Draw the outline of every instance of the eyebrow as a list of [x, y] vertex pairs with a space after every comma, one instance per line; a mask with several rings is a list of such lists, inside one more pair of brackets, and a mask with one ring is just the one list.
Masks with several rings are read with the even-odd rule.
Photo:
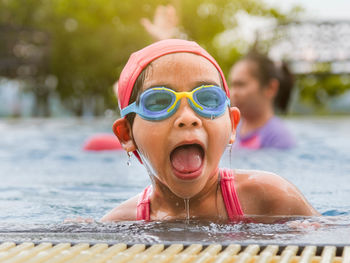
[[221, 87], [221, 84], [220, 84], [215, 81], [210, 80], [206, 81], [200, 81], [196, 82], [195, 86], [198, 87], [198, 86], [207, 85], [213, 85]]

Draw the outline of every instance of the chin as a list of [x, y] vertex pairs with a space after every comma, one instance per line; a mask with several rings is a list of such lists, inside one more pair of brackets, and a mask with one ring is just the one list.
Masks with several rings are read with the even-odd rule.
[[190, 199], [197, 195], [198, 194], [197, 190], [196, 192], [192, 191], [181, 191], [177, 193], [173, 192], [176, 196], [185, 200], [186, 199]]
[[177, 181], [175, 186], [174, 184], [172, 188], [170, 185], [168, 187], [174, 194], [180, 198], [187, 199], [193, 198], [193, 197], [197, 195], [202, 191], [206, 184], [206, 181], [203, 174], [200, 175], [202, 176], [195, 178], [197, 179], [189, 180], [187, 179], [180, 182], [178, 178], [174, 176], [176, 181]]

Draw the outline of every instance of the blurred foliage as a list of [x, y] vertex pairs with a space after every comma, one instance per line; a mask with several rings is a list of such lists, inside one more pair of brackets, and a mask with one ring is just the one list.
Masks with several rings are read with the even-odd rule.
[[250, 45], [237, 36], [237, 44], [221, 46], [216, 39], [223, 33], [228, 30], [235, 29], [238, 25], [236, 14], [239, 12], [244, 12], [250, 15], [255, 16], [276, 19], [277, 23], [284, 23], [295, 19], [297, 14], [301, 11], [297, 8], [291, 10], [287, 13], [282, 13], [276, 9], [272, 8], [261, 1], [257, 0], [218, 0], [190, 1], [183, 0], [177, 1], [175, 5], [179, 11], [181, 24], [189, 39], [196, 41], [217, 59], [224, 72], [227, 73], [232, 65], [242, 55], [242, 51], [237, 45]]
[[[237, 27], [236, 12], [241, 11], [256, 16], [272, 18], [279, 22], [287, 22], [295, 18], [300, 12], [300, 8], [295, 8], [285, 13], [269, 6], [258, 0], [205, 0], [199, 1], [177, 0], [170, 1], [160, 0], [130, 0], [126, 1], [96, 0], [0, 0], [0, 26], [35, 29], [48, 35], [49, 61], [46, 69], [36, 73], [37, 79], [44, 75], [44, 84], [48, 75], [57, 79], [56, 91], [66, 106], [78, 115], [82, 113], [83, 98], [92, 98], [103, 95], [105, 107], [116, 109], [117, 102], [113, 94], [112, 85], [117, 79], [130, 54], [152, 42], [151, 38], [140, 24], [140, 18], [145, 17], [152, 19], [157, 5], [173, 4], [176, 8], [179, 16], [181, 29], [190, 40], [195, 40], [217, 59], [226, 74], [231, 66], [242, 54], [235, 44], [226, 48], [224, 53], [217, 39], [223, 32]], [[337, 81], [329, 79], [329, 94], [334, 93], [333, 88], [339, 89]], [[311, 94], [304, 93], [306, 97]]]
[[328, 98], [338, 96], [342, 94], [349, 89], [350, 83], [350, 75], [346, 74], [334, 75], [326, 73], [321, 73], [315, 74], [309, 74], [299, 75], [297, 79], [297, 86], [299, 87], [301, 100], [308, 104], [314, 104], [318, 107], [319, 111], [328, 110], [324, 108], [327, 104]]

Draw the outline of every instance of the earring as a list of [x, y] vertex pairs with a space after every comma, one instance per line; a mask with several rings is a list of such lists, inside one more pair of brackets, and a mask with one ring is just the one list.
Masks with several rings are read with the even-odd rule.
[[231, 147], [235, 141], [236, 139], [236, 133], [233, 134], [232, 142], [229, 143], [228, 146]]
[[131, 166], [131, 159], [132, 153], [131, 152], [127, 152], [128, 158], [127, 162], [127, 166]]

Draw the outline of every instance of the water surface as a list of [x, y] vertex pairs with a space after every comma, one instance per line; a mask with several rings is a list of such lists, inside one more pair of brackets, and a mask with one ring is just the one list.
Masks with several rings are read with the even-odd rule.
[[[292, 243], [337, 244], [350, 243], [350, 118], [346, 117], [336, 118], [293, 118], [285, 121], [297, 139], [299, 145], [294, 149], [286, 151], [270, 150], [253, 151], [241, 150], [227, 151], [222, 160], [221, 166], [246, 169], [260, 169], [275, 172], [295, 184], [318, 211], [322, 213], [322, 217], [307, 219], [321, 223], [322, 227], [318, 229], [308, 228], [294, 228], [286, 224], [260, 224], [246, 223], [228, 224], [209, 222], [184, 221], [164, 222], [124, 222], [109, 224], [102, 224], [97, 221], [112, 208], [143, 190], [150, 182], [144, 168], [133, 157], [131, 166], [127, 165], [128, 158], [125, 152], [83, 152], [82, 145], [88, 137], [97, 133], [111, 133], [112, 119], [85, 120], [77, 119], [52, 119], [0, 120], [0, 240], [62, 240], [120, 242], [132, 243], [137, 242], [222, 242]], [[97, 222], [90, 224], [61, 223], [67, 218], [73, 218], [79, 216], [92, 218]]]

